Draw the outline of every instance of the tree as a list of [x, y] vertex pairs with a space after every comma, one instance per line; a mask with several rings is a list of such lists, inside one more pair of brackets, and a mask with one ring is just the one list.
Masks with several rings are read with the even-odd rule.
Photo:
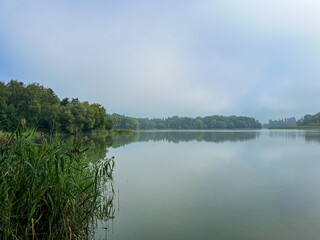
[[139, 124], [138, 120], [133, 118], [122, 115], [116, 114], [115, 113], [109, 116], [108, 115], [108, 119], [114, 122], [114, 128], [117, 129], [126, 129], [139, 130]]
[[185, 117], [181, 117], [175, 116], [165, 119], [153, 118], [155, 119], [139, 118], [137, 119], [140, 125], [140, 129], [233, 129], [237, 128], [242, 129], [246, 128], [247, 129], [257, 129], [261, 128], [261, 124], [253, 118], [239, 116], [230, 116], [230, 117], [214, 115], [214, 116], [199, 117], [195, 118]]
[[81, 103], [78, 98], [74, 98], [69, 102], [69, 98], [59, 99], [52, 89], [46, 88], [38, 83], [34, 83], [26, 85], [16, 80], [11, 80], [8, 84], [0, 82], [0, 129], [5, 131], [14, 130], [22, 119], [26, 119], [27, 127], [33, 127], [37, 126], [51, 131], [56, 130], [69, 133], [77, 133], [82, 130], [86, 131], [90, 131], [94, 129], [111, 129], [113, 125], [111, 121], [107, 121], [107, 114], [105, 108], [99, 104], [90, 104], [86, 101]]

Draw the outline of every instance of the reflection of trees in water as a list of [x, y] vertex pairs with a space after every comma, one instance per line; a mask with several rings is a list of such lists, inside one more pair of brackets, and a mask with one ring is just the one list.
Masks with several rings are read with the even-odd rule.
[[278, 131], [270, 130], [269, 132], [269, 136], [272, 138], [277, 138], [292, 139], [296, 139], [300, 137], [303, 137], [303, 133], [302, 132], [292, 131], [288, 130], [290, 131], [282, 130], [284, 131]]
[[94, 162], [98, 160], [103, 159], [106, 157], [108, 151], [107, 148], [111, 147], [113, 143], [113, 141], [112, 137], [108, 136], [89, 136], [89, 140], [87, 142], [84, 146], [85, 148], [89, 148], [88, 149], [86, 153], [86, 157], [89, 162]]
[[139, 136], [140, 132], [136, 131], [131, 132], [133, 133], [127, 134], [122, 134], [113, 136], [113, 143], [112, 147], [115, 148], [116, 148], [127, 145], [128, 144], [139, 141]]
[[320, 142], [320, 132], [306, 132], [305, 137], [306, 142]]
[[293, 131], [285, 131], [287, 130], [279, 131], [274, 131], [272, 129], [269, 133], [269, 136], [273, 138], [295, 139], [303, 138], [307, 142], [320, 142], [320, 131], [305, 131], [301, 130]]
[[[113, 137], [113, 143], [112, 147], [115, 148], [129, 144], [135, 142], [162, 141], [172, 142], [174, 143], [195, 141], [200, 142], [210, 142], [219, 143], [228, 141], [233, 142], [254, 140], [263, 133], [259, 131], [195, 131], [139, 131], [141, 132], [136, 131], [129, 135], [118, 135]], [[266, 133], [270, 136], [268, 137], [275, 138], [294, 139], [303, 138], [308, 142], [320, 142], [320, 131], [300, 131], [302, 130], [295, 131], [289, 130], [277, 131], [271, 130]]]
[[200, 142], [204, 141], [205, 142], [215, 142], [217, 143], [227, 141], [235, 142], [240, 141], [245, 141], [252, 140], [256, 138], [260, 135], [260, 132], [251, 131], [245, 132], [207, 132], [203, 131], [199, 132], [195, 131], [141, 131], [139, 132], [133, 132], [132, 135], [120, 136], [115, 136], [113, 140], [114, 141], [113, 148], [115, 148], [129, 144], [135, 142], [161, 141], [166, 141], [175, 143], [184, 142], [196, 141]]
[[186, 132], [181, 131], [173, 132], [170, 131], [166, 132], [140, 132], [139, 142], [152, 141], [166, 141], [175, 143], [195, 141], [200, 142], [204, 141], [205, 142], [213, 142], [217, 143], [222, 142], [229, 141], [233, 142], [253, 140], [259, 136], [260, 132], [253, 132], [255, 131], [249, 132], [207, 132], [203, 131], [199, 132], [194, 131]]
[[[83, 147], [87, 149], [85, 156], [88, 162], [94, 162], [105, 158], [108, 152], [107, 148], [117, 148], [132, 143], [137, 142], [160, 141], [165, 141], [174, 143], [195, 141], [200, 142], [211, 142], [218, 143], [228, 141], [233, 142], [253, 140], [260, 136], [261, 132], [257, 131], [181, 131], [134, 131], [130, 134], [124, 134], [112, 136], [98, 135], [88, 135], [89, 140], [85, 142]], [[270, 130], [267, 134], [272, 138], [296, 139], [303, 138], [308, 142], [320, 142], [320, 131], [304, 131], [300, 130], [296, 131], [288, 130], [278, 131]], [[67, 143], [73, 144], [74, 136], [68, 135], [61, 138]]]
[[[108, 136], [96, 134], [97, 135], [88, 135], [88, 140], [83, 143], [83, 149], [86, 149], [85, 154], [85, 160], [88, 162], [95, 162], [99, 160], [104, 159], [107, 155], [108, 150], [106, 149], [113, 145], [113, 138], [112, 136]], [[61, 137], [62, 140], [68, 144], [73, 144], [75, 140], [75, 136], [73, 135], [66, 135]], [[80, 136], [76, 141], [80, 141], [83, 137], [84, 136]]]

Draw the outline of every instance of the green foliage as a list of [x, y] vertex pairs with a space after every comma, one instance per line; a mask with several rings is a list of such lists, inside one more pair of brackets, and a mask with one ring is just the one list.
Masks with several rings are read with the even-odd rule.
[[81, 131], [90, 131], [95, 129], [102, 130], [106, 129], [109, 130], [113, 127], [112, 122], [106, 120], [107, 116], [106, 109], [99, 104], [90, 104], [87, 102], [80, 102], [77, 98], [70, 100], [67, 98], [60, 100], [53, 91], [52, 89], [44, 87], [36, 82], [25, 86], [23, 83], [12, 79], [9, 83], [5, 84], [0, 81], [0, 129], [6, 131], [13, 131], [21, 119], [26, 119], [26, 123], [28, 127], [38, 126], [42, 129], [49, 129], [51, 132], [55, 130], [67, 133], [77, 133]]
[[261, 125], [258, 121], [253, 118], [238, 116], [228, 116], [230, 117], [214, 115], [216, 116], [196, 117], [198, 118], [181, 117], [175, 116], [165, 119], [153, 118], [155, 119], [140, 118], [136, 119], [139, 121], [140, 129], [185, 129], [260, 129]]
[[113, 142], [113, 138], [108, 134], [111, 132], [104, 130], [94, 130], [89, 134], [85, 136], [78, 136], [67, 134], [59, 134], [59, 139], [68, 145], [72, 145], [73, 144], [75, 140], [79, 142], [79, 139], [87, 139], [83, 144], [83, 149], [87, 149], [83, 157], [83, 160], [88, 163], [90, 162], [94, 163], [100, 160], [100, 159], [104, 159], [107, 154], [108, 150], [108, 148], [112, 146]]
[[[271, 129], [315, 129], [319, 129], [320, 127], [320, 112], [313, 115], [309, 114], [307, 114], [302, 118], [300, 120], [296, 121], [296, 125], [295, 126], [293, 120], [295, 120], [295, 118], [292, 118], [283, 120], [275, 121], [276, 123], [276, 125], [268, 127]], [[291, 126], [289, 123], [288, 125], [288, 120], [291, 120]], [[274, 121], [271, 122], [274, 123]]]
[[112, 206], [112, 196], [106, 194], [104, 187], [112, 178], [112, 173], [114, 166], [113, 159], [105, 159], [96, 163], [86, 164], [83, 160], [85, 152], [82, 147], [83, 142], [78, 143], [71, 147], [58, 141], [48, 144], [45, 138], [40, 145], [34, 142], [35, 131], [24, 132], [20, 125], [14, 134], [3, 136], [0, 140], [0, 173], [2, 177], [0, 184], [0, 234], [3, 239], [88, 239], [96, 218], [105, 220], [113, 217]]
[[130, 129], [115, 129], [114, 132], [115, 134], [122, 135], [131, 135], [132, 134], [132, 130]]
[[117, 114], [113, 113], [115, 114], [109, 115], [107, 119], [112, 121], [114, 124], [114, 128], [117, 129], [126, 129], [139, 130], [139, 124], [138, 120], [133, 118], [122, 115]]
[[304, 116], [305, 117], [301, 120], [299, 120], [299, 126], [320, 126], [320, 111], [319, 113], [312, 115], [308, 114]]
[[114, 128], [114, 122], [110, 119], [106, 119], [105, 125], [105, 129], [108, 130], [110, 130]]
[[297, 121], [297, 126], [302, 126], [303, 119], [302, 121], [301, 119]]

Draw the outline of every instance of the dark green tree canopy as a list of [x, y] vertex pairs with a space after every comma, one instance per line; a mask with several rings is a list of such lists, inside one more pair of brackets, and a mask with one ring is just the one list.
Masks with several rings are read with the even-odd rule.
[[230, 117], [215, 115], [213, 116], [199, 117], [195, 118], [185, 117], [181, 117], [175, 116], [164, 119], [154, 118], [155, 119], [142, 118], [138, 118], [140, 129], [201, 129], [257, 129], [261, 128], [261, 123], [253, 118], [238, 116], [228, 116]]
[[108, 120], [111, 120], [114, 124], [114, 128], [117, 129], [126, 129], [139, 130], [139, 124], [138, 120], [131, 117], [126, 117], [128, 116], [121, 115], [114, 113], [108, 117]]
[[98, 103], [90, 104], [86, 101], [82, 102], [77, 98], [73, 98], [70, 102], [68, 97], [60, 100], [53, 90], [36, 83], [25, 85], [23, 83], [16, 80], [12, 80], [6, 84], [0, 81], [0, 129], [6, 131], [13, 131], [21, 120], [21, 119], [25, 119], [28, 127], [38, 126], [43, 129], [47, 129], [71, 133], [76, 133], [80, 131], [90, 131], [96, 129], [111, 129], [113, 125], [107, 118], [106, 109]]

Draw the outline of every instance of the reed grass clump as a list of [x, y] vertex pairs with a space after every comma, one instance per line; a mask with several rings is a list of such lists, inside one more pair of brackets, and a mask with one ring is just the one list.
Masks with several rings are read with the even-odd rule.
[[69, 146], [57, 140], [49, 144], [44, 137], [41, 144], [36, 144], [34, 140], [35, 131], [23, 131], [21, 124], [14, 134], [0, 137], [0, 172], [1, 176], [0, 187], [0, 236], [4, 239], [89, 239], [95, 219], [106, 219], [113, 216], [110, 206], [112, 206], [112, 198], [106, 194], [105, 184], [112, 179], [112, 173], [114, 166], [113, 158], [89, 164], [83, 162], [83, 156], [85, 151], [82, 147], [82, 142]]

